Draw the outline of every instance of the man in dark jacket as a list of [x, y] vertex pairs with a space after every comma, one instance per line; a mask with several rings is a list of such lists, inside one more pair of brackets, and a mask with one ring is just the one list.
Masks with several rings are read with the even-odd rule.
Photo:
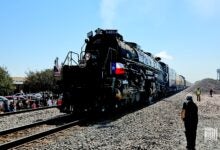
[[195, 150], [196, 140], [196, 135], [198, 120], [198, 108], [194, 102], [192, 96], [188, 96], [187, 95], [186, 100], [183, 104], [182, 112], [181, 113], [181, 117], [184, 122], [185, 128], [185, 132], [187, 143], [187, 147], [185, 147], [189, 150]]

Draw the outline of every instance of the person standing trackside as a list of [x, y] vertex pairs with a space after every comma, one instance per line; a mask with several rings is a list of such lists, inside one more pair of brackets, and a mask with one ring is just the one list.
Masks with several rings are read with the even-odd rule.
[[210, 90], [210, 97], [212, 97], [213, 91], [212, 87]]
[[201, 90], [202, 89], [198, 88], [196, 90], [197, 101], [199, 101], [200, 103], [201, 99]]
[[183, 107], [181, 113], [181, 119], [183, 120], [185, 128], [185, 134], [187, 142], [187, 147], [186, 145], [187, 150], [195, 150], [196, 140], [196, 136], [198, 120], [198, 109], [197, 105], [193, 102], [193, 100], [192, 96], [188, 96], [187, 95], [186, 100], [183, 104]]

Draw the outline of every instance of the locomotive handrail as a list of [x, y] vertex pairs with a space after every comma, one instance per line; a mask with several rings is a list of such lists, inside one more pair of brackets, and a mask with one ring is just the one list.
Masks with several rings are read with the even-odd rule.
[[[104, 70], [106, 65], [109, 55], [110, 50], [111, 52], [113, 51], [117, 52], [116, 49], [114, 49], [110, 47], [109, 47], [106, 58], [103, 65], [103, 68]], [[112, 60], [112, 52], [111, 54], [111, 62]]]
[[161, 70], [159, 70], [149, 65], [143, 64], [142, 63], [131, 60], [124, 58], [122, 58], [126, 61], [132, 63], [137, 64], [146, 68], [150, 68], [149, 69], [154, 71], [161, 72]]
[[79, 58], [80, 56], [80, 60], [84, 57], [82, 56], [84, 52], [85, 53], [86, 52], [81, 50], [80, 54]]
[[[72, 66], [72, 62], [74, 62], [77, 66], [79, 58], [79, 54], [72, 51], [69, 51], [62, 65], [63, 67], [65, 65], [66, 61], [68, 61], [68, 65]], [[76, 61], [73, 59], [72, 54], [78, 55], [77, 56], [78, 60]]]

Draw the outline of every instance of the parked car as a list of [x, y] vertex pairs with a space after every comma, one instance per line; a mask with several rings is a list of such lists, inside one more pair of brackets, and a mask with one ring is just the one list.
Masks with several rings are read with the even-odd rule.
[[17, 93], [13, 95], [14, 99], [19, 99], [17, 100], [22, 99], [26, 99], [27, 98], [25, 94], [23, 93]]
[[42, 98], [42, 94], [40, 93], [35, 93], [34, 96], [37, 100], [41, 100]]
[[8, 112], [9, 110], [9, 103], [10, 101], [6, 98], [2, 96], [0, 96], [0, 111], [4, 112]]

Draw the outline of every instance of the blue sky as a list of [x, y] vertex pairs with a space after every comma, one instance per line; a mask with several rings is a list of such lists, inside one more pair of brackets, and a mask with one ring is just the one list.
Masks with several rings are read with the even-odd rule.
[[0, 0], [0, 66], [6, 67], [11, 76], [25, 76], [27, 71], [39, 71], [53, 67], [54, 59], [58, 56], [61, 63], [64, 59], [68, 51], [80, 52], [81, 47], [84, 43], [87, 32], [98, 28], [109, 29], [116, 29], [123, 35], [124, 40], [136, 42], [145, 50], [157, 55], [161, 56], [163, 61], [169, 64], [178, 74], [182, 74], [188, 81], [193, 82], [206, 78], [217, 78], [216, 68], [220, 68], [220, 0], [77, 0]]

